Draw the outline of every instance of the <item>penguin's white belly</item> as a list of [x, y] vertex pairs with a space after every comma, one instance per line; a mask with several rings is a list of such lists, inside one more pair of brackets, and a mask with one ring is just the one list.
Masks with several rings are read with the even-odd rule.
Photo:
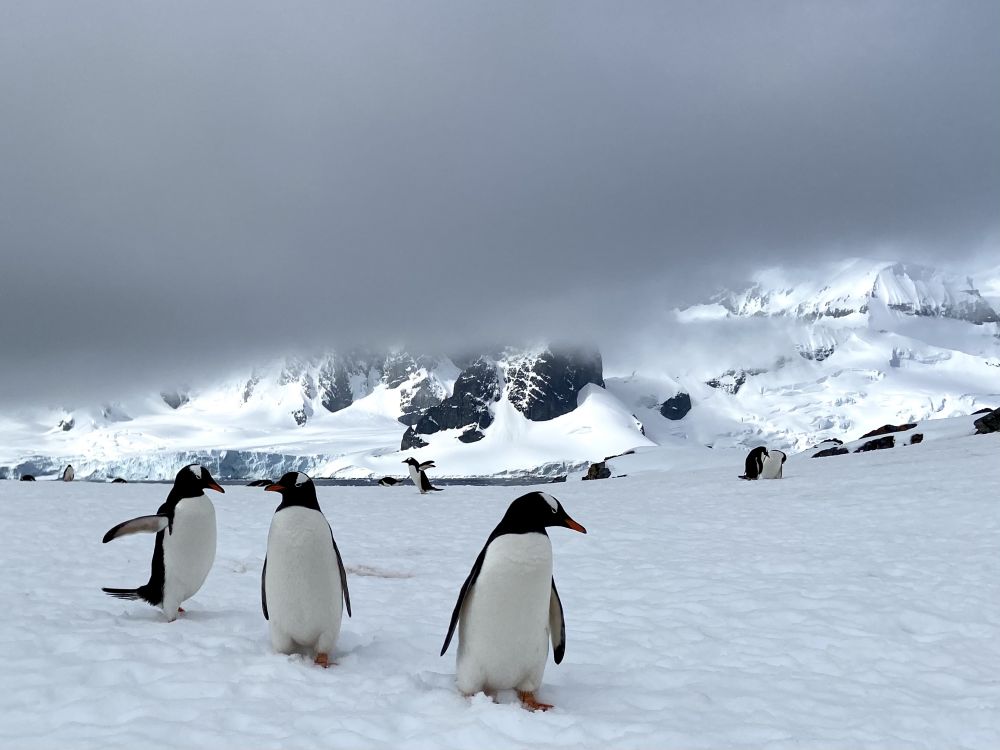
[[267, 565], [264, 585], [270, 627], [275, 645], [290, 639], [298, 646], [327, 653], [333, 649], [341, 628], [343, 600], [339, 570], [329, 525], [321, 512], [303, 507], [289, 507], [275, 513], [269, 530], [267, 550]]
[[490, 543], [478, 578], [465, 599], [459, 621], [459, 643], [456, 674], [458, 687], [464, 694], [509, 689], [533, 692], [540, 686], [547, 656], [549, 639], [548, 622], [552, 574], [552, 553], [550, 541], [544, 533], [502, 535]]
[[785, 453], [778, 451], [771, 451], [764, 460], [760, 475], [760, 479], [777, 479], [782, 477], [783, 464], [782, 459], [785, 459]]
[[419, 489], [421, 489], [420, 477], [417, 468], [409, 464], [409, 473], [411, 480], [415, 486]]
[[213, 564], [216, 550], [216, 518], [213, 504], [206, 496], [182, 499], [175, 507], [171, 533], [164, 532], [163, 548], [164, 558], [164, 610], [174, 610], [201, 588]]

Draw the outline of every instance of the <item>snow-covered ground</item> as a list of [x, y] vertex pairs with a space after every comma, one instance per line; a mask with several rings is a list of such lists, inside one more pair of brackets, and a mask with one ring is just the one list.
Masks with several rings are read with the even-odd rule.
[[272, 654], [259, 600], [259, 578], [275, 497], [258, 489], [231, 486], [216, 502], [219, 522], [219, 553], [208, 581], [179, 620], [169, 625], [155, 608], [106, 598], [99, 588], [144, 583], [153, 538], [140, 535], [101, 545], [102, 533], [123, 519], [155, 510], [167, 493], [166, 485], [0, 482], [0, 596], [7, 614], [0, 621], [0, 746], [15, 748], [209, 747], [214, 748], [1000, 748], [1000, 434], [936, 440], [899, 449], [821, 459], [789, 458], [783, 481], [740, 482], [743, 452], [733, 453], [733, 465], [639, 472], [622, 479], [547, 485], [589, 534], [552, 530], [556, 577], [567, 617], [567, 650], [560, 667], [549, 662], [539, 698], [557, 705], [550, 713], [527, 713], [507, 694], [496, 705], [482, 695], [466, 700], [454, 688], [454, 652], [438, 655], [458, 589], [489, 532], [521, 488], [459, 487], [422, 497], [413, 488], [319, 487], [320, 498], [348, 567], [354, 618], [346, 620], [334, 667], [324, 671], [302, 658]]

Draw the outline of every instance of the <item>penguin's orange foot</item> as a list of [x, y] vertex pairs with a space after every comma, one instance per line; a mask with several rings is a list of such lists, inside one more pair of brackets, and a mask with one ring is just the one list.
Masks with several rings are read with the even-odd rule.
[[185, 613], [185, 611], [182, 607], [178, 607], [178, 613]]
[[546, 711], [554, 707], [553, 705], [539, 702], [535, 699], [534, 693], [530, 692], [524, 692], [518, 691], [518, 696], [523, 707], [530, 711]]
[[[329, 661], [328, 654], [324, 653], [318, 653], [314, 659], [314, 663], [324, 668], [328, 668], [332, 662]], [[335, 665], [335, 662], [332, 663]]]

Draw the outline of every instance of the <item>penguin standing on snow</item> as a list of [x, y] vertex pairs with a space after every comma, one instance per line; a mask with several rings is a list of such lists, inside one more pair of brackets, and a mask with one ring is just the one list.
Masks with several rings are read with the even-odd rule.
[[156, 533], [149, 581], [136, 589], [102, 588], [104, 592], [116, 598], [128, 600], [143, 600], [154, 606], [159, 606], [171, 623], [183, 610], [180, 605], [199, 591], [213, 565], [216, 549], [216, 518], [213, 504], [204, 493], [205, 488], [224, 493], [205, 467], [191, 463], [181, 469], [167, 498], [155, 515], [143, 516], [119, 524], [104, 534], [103, 543], [134, 533]]
[[740, 479], [754, 480], [758, 479], [763, 469], [764, 461], [768, 454], [766, 447], [762, 446], [758, 446], [750, 451], [745, 462], [745, 473], [739, 477]]
[[410, 477], [414, 484], [419, 489], [421, 494], [425, 494], [431, 491], [442, 491], [441, 488], [433, 487], [426, 475], [426, 470], [432, 468], [436, 468], [433, 461], [418, 462], [411, 457], [402, 462], [408, 464]]
[[326, 667], [339, 636], [344, 605], [350, 617], [351, 609], [345, 568], [330, 526], [319, 506], [314, 483], [306, 474], [290, 472], [264, 490], [281, 493], [281, 500], [271, 521], [261, 584], [262, 606], [265, 619], [269, 621], [272, 646], [276, 652], [288, 654], [305, 651], [312, 653], [316, 664]]
[[759, 477], [761, 479], [782, 479], [783, 466], [788, 456], [782, 451], [774, 449], [768, 452], [763, 464]]
[[534, 694], [540, 687], [551, 637], [555, 663], [561, 663], [565, 649], [565, 625], [562, 608], [552, 572], [552, 550], [546, 527], [560, 525], [586, 534], [585, 528], [568, 516], [557, 499], [544, 492], [531, 492], [514, 500], [481, 551], [460, 591], [441, 652], [445, 654], [458, 624], [457, 687], [467, 696], [483, 691], [490, 694], [507, 689], [516, 690], [523, 706], [530, 710], [548, 710], [552, 705], [538, 702]]

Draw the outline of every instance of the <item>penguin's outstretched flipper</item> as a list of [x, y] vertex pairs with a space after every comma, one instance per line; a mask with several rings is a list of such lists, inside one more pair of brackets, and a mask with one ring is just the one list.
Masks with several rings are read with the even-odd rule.
[[107, 543], [112, 540], [120, 537], [138, 533], [158, 533], [167, 527], [169, 520], [166, 515], [158, 515], [143, 516], [129, 520], [115, 526], [104, 535], [102, 542]]
[[127, 600], [139, 600], [141, 597], [137, 589], [124, 589], [103, 587], [101, 590], [110, 596], [120, 599]]

